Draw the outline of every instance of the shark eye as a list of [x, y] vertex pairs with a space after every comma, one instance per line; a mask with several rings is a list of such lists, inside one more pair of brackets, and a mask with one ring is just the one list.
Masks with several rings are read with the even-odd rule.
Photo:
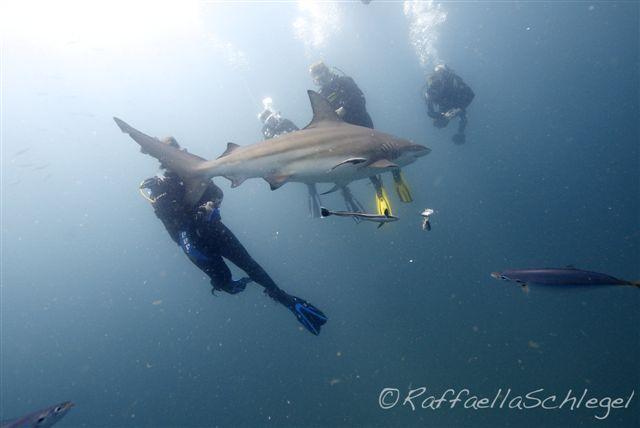
[[500, 277], [502, 280], [509, 281], [509, 278], [503, 275], [500, 276]]
[[41, 416], [37, 419], [36, 424], [38, 425], [42, 423], [46, 420], [46, 416], [42, 415], [44, 416]]
[[59, 406], [55, 408], [54, 411], [55, 413], [59, 413], [62, 409], [62, 408], [63, 407]]

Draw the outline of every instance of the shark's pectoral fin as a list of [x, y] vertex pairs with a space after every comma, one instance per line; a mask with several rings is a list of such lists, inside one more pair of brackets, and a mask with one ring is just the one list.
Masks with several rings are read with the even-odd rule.
[[368, 165], [369, 168], [380, 169], [387, 169], [398, 168], [400, 167], [396, 164], [392, 162], [387, 159], [380, 159]]
[[240, 145], [230, 142], [227, 143], [227, 147], [225, 150], [218, 158], [218, 159], [226, 156], [230, 154], [241, 146], [238, 146]]
[[195, 178], [191, 178], [183, 180], [185, 184], [185, 202], [191, 206], [196, 206], [202, 197], [210, 181], [209, 179]]
[[337, 164], [331, 168], [331, 172], [332, 171], [339, 167], [343, 165], [350, 164], [355, 165], [363, 163], [367, 161], [367, 159], [359, 157], [353, 157], [355, 158], [350, 158], [343, 161]]
[[224, 176], [224, 178], [229, 179], [227, 180], [231, 181], [231, 188], [235, 188], [241, 185], [247, 178], [248, 177], [228, 176]]
[[283, 185], [289, 180], [290, 176], [291, 175], [277, 175], [273, 175], [265, 176], [264, 178], [267, 183], [269, 183], [271, 190], [275, 190], [279, 188]]

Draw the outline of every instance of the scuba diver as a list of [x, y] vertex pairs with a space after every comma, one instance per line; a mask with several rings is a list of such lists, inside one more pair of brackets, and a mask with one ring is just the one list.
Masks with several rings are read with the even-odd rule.
[[[373, 122], [366, 109], [366, 101], [363, 93], [352, 78], [341, 73], [333, 71], [321, 61], [310, 65], [309, 72], [315, 84], [320, 87], [319, 94], [326, 98], [339, 117], [346, 122], [359, 126], [374, 128]], [[370, 180], [374, 186], [376, 194], [376, 207], [379, 215], [392, 214], [391, 205], [389, 199], [380, 176], [371, 176]], [[409, 187], [404, 178], [400, 169], [392, 171], [396, 191], [401, 201], [407, 203], [413, 201]], [[354, 211], [359, 211], [353, 207], [349, 207]]]
[[[319, 335], [321, 326], [327, 321], [327, 317], [318, 309], [309, 303], [280, 289], [268, 274], [251, 256], [231, 231], [221, 222], [220, 207], [223, 197], [223, 191], [210, 180], [201, 198], [194, 207], [184, 202], [185, 190], [184, 184], [178, 175], [161, 165], [165, 171], [161, 177], [156, 176], [144, 180], [140, 186], [141, 193], [152, 204], [156, 216], [161, 220], [172, 239], [180, 246], [191, 261], [211, 278], [212, 294], [220, 290], [234, 295], [245, 290], [248, 283], [253, 281], [264, 287], [266, 294], [292, 311], [300, 323], [309, 331], [315, 335]], [[232, 262], [247, 273], [248, 277], [234, 280], [223, 257]], [[172, 136], [162, 142], [177, 148], [181, 148]]]
[[433, 119], [434, 126], [438, 128], [443, 128], [447, 126], [449, 122], [456, 117], [460, 118], [457, 133], [452, 137], [452, 141], [457, 144], [461, 144], [465, 143], [466, 138], [464, 134], [467, 123], [466, 109], [473, 100], [475, 95], [472, 89], [457, 75], [446, 65], [440, 64], [435, 67], [434, 72], [427, 80], [424, 90], [424, 94], [428, 109], [428, 116]]
[[281, 117], [279, 112], [273, 109], [273, 103], [272, 98], [268, 97], [263, 100], [263, 111], [258, 115], [258, 119], [263, 123], [262, 132], [264, 139], [266, 140], [291, 132], [299, 130], [299, 129], [291, 120]]

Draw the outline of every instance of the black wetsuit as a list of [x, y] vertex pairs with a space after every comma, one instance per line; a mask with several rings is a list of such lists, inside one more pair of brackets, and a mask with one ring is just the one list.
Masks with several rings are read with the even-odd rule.
[[192, 262], [210, 277], [214, 289], [226, 291], [232, 294], [243, 290], [246, 282], [240, 287], [239, 281], [233, 281], [231, 273], [223, 258], [227, 259], [246, 272], [250, 279], [264, 287], [269, 291], [279, 289], [275, 283], [258, 263], [254, 260], [235, 236], [221, 221], [219, 208], [223, 198], [223, 191], [211, 181], [201, 198], [199, 207], [193, 208], [183, 203], [185, 189], [181, 179], [175, 174], [167, 173], [162, 178], [156, 177], [146, 181], [155, 181], [155, 188], [149, 187], [155, 200], [153, 205], [156, 216], [162, 221], [170, 236], [184, 251]]
[[272, 120], [267, 121], [264, 125], [262, 129], [262, 133], [265, 140], [273, 138], [283, 134], [299, 130], [299, 129], [291, 120], [279, 117]]
[[[428, 109], [428, 115], [436, 121], [443, 119], [446, 113], [456, 109], [460, 110], [457, 114], [460, 120], [458, 132], [463, 134], [467, 123], [466, 109], [473, 100], [475, 95], [473, 91], [460, 77], [450, 70], [445, 70], [435, 73], [429, 77], [424, 94]], [[449, 122], [446, 119], [444, 126]]]
[[319, 93], [328, 100], [333, 109], [336, 110], [343, 107], [346, 112], [342, 118], [345, 122], [364, 127], [373, 128], [374, 126], [371, 118], [366, 110], [366, 101], [362, 92], [351, 77], [346, 76], [334, 75], [332, 79], [321, 87]]

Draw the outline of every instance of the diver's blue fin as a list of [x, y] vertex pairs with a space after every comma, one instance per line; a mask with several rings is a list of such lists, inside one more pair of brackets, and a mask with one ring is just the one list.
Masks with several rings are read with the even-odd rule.
[[287, 308], [293, 312], [297, 319], [308, 331], [317, 336], [320, 332], [321, 326], [325, 324], [328, 319], [324, 313], [309, 303], [302, 299], [288, 294], [280, 289], [276, 288], [271, 290], [265, 290], [266, 293], [275, 300], [287, 307]]
[[315, 335], [319, 335], [321, 326], [325, 324], [328, 318], [318, 309], [304, 300], [296, 298], [296, 303], [294, 303], [293, 312], [300, 323], [309, 331]]

